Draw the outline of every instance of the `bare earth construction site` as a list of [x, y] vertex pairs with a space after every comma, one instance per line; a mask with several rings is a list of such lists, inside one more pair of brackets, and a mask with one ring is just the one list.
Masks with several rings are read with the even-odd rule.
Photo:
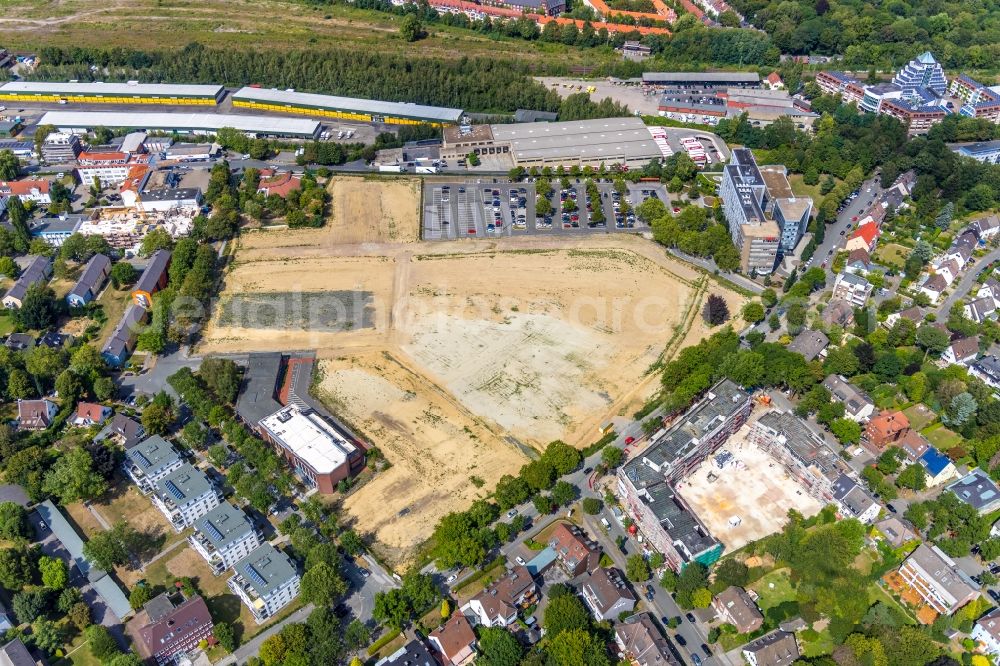
[[[333, 217], [322, 230], [245, 233], [225, 278], [225, 287], [198, 349], [201, 354], [315, 349], [321, 365], [315, 394], [383, 451], [392, 466], [347, 498], [345, 508], [363, 532], [373, 532], [391, 560], [405, 561], [440, 516], [489, 493], [501, 475], [516, 472], [532, 453], [556, 438], [583, 447], [598, 438], [597, 427], [611, 415], [630, 414], [657, 389], [658, 375], [649, 371], [658, 358], [708, 334], [699, 312], [708, 289], [727, 298], [731, 311], [739, 311], [743, 297], [721, 289], [690, 268], [666, 257], [661, 247], [637, 236], [597, 234], [567, 238], [510, 238], [486, 241], [419, 242], [420, 188], [406, 181], [339, 180], [331, 185]], [[367, 200], [366, 213], [356, 202]]]

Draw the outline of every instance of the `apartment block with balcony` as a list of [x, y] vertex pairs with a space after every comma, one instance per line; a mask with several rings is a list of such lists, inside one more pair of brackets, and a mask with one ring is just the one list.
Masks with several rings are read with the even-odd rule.
[[940, 615], [949, 615], [979, 596], [980, 586], [959, 568], [954, 561], [935, 546], [920, 544], [909, 556], [899, 568], [898, 574], [907, 587], [918, 595], [926, 605]]
[[298, 595], [300, 587], [300, 577], [297, 569], [290, 558], [270, 544], [266, 542], [234, 565], [234, 574], [227, 582], [228, 586], [241, 600], [251, 612], [258, 624], [265, 622], [277, 613]]
[[189, 544], [209, 563], [214, 575], [218, 575], [231, 568], [239, 561], [246, 557], [262, 543], [260, 536], [243, 510], [237, 508], [228, 502], [224, 502], [194, 522], [194, 533], [188, 537]]
[[189, 464], [185, 463], [175, 470], [158, 481], [151, 497], [154, 504], [164, 515], [175, 530], [179, 532], [192, 525], [200, 518], [219, 506], [221, 500], [219, 492], [205, 474]]
[[126, 473], [138, 487], [143, 494], [149, 494], [155, 490], [156, 483], [164, 477], [179, 468], [183, 463], [176, 449], [159, 435], [155, 435], [144, 440], [126, 451], [123, 467]]

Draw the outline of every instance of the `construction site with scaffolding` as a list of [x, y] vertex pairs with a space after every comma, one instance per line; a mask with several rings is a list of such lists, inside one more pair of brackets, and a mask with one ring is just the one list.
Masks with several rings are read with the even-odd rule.
[[147, 210], [139, 202], [134, 208], [124, 207], [105, 207], [96, 209], [90, 219], [83, 221], [78, 232], [85, 235], [99, 235], [104, 237], [112, 248], [123, 250], [135, 250], [149, 232], [162, 228], [174, 239], [187, 236], [192, 232], [194, 218], [199, 214], [198, 206], [179, 206], [163, 210]]

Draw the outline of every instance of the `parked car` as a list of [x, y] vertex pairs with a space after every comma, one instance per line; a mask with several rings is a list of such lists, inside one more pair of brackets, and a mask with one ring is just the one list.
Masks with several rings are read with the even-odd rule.
[[625, 439], [625, 445], [629, 445], [635, 442], [635, 437], [631, 436], [630, 436]]
[[691, 654], [693, 664], [696, 666], [702, 666], [702, 661], [699, 655], [695, 653]]
[[516, 556], [515, 561], [520, 565], [525, 565], [525, 561], [524, 560], [521, 556]]
[[693, 615], [693, 614], [689, 612], [685, 614], [685, 617], [688, 621], [692, 623], [696, 623], [696, 619]]
[[518, 510], [515, 508], [509, 510], [506, 514], [508, 518], [513, 518], [518, 514]]
[[684, 646], [686, 646], [686, 639], [680, 634], [675, 634], [675, 639], [679, 645]]
[[446, 580], [446, 582], [450, 584], [450, 583], [454, 582], [457, 578], [457, 574], [452, 573]]
[[707, 644], [701, 644], [701, 648], [703, 652], [707, 657], [711, 657], [713, 654], [710, 648]]
[[593, 470], [593, 468], [592, 467], [588, 467], [583, 470], [585, 475], [586, 474], [589, 475]]

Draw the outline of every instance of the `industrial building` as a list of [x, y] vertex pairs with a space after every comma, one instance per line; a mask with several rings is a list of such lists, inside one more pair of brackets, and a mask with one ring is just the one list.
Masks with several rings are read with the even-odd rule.
[[53, 111], [45, 113], [39, 121], [39, 125], [52, 125], [61, 131], [70, 133], [88, 131], [96, 127], [112, 127], [136, 130], [172, 132], [192, 134], [214, 134], [226, 126], [254, 136], [268, 136], [312, 139], [318, 138], [320, 131], [320, 122], [304, 119], [249, 115], [230, 115], [207, 113], [186, 113], [144, 112], [138, 113]]
[[153, 84], [142, 84], [134, 81], [125, 83], [13, 81], [0, 85], [0, 102], [58, 102], [93, 104], [147, 104], [170, 105], [199, 105], [214, 106], [224, 97], [224, 88], [219, 85]]
[[393, 124], [418, 124], [425, 123], [440, 125], [458, 123], [463, 115], [462, 109], [428, 106], [402, 102], [390, 102], [283, 90], [245, 87], [232, 94], [233, 107], [272, 112], [300, 114], [366, 122], [375, 122]]
[[759, 74], [752, 72], [644, 72], [641, 79], [644, 85], [704, 90], [735, 87], [744, 88], [760, 88], [761, 82]]
[[749, 417], [752, 408], [751, 395], [728, 378], [711, 387], [703, 398], [669, 428], [654, 433], [649, 446], [644, 452], [621, 467], [618, 472], [618, 492], [625, 509], [643, 535], [655, 549], [664, 555], [669, 566], [678, 571], [688, 562], [697, 561], [708, 566], [718, 560], [724, 547], [710, 532], [675, 491], [674, 486], [717, 450]]
[[635, 167], [645, 166], [651, 160], [664, 158], [664, 154], [641, 119], [632, 117], [560, 122], [545, 122], [453, 127], [445, 129], [441, 155], [442, 159], [459, 159], [472, 152], [482, 157], [498, 156], [514, 166], [529, 167], [560, 166], [594, 166], [618, 164]]

